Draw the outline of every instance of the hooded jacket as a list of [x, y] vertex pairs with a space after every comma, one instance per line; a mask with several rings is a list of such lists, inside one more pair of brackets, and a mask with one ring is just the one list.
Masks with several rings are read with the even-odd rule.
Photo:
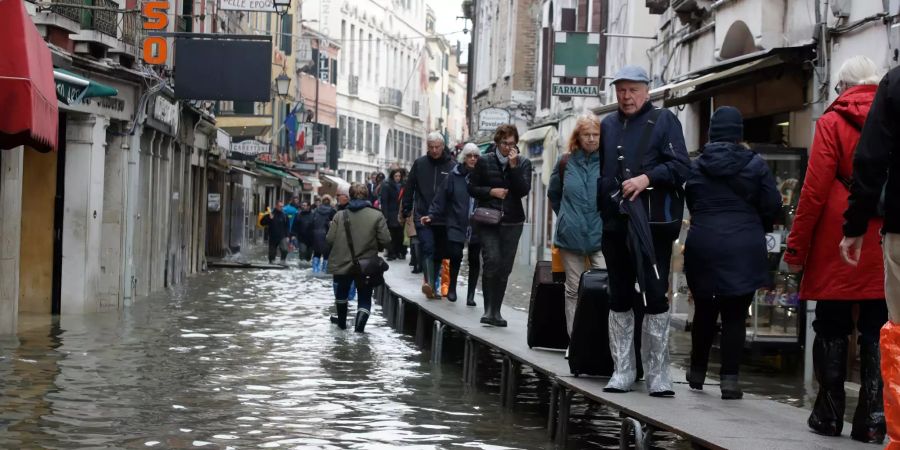
[[559, 175], [560, 158], [554, 167], [550, 180], [547, 196], [557, 217], [556, 232], [554, 241], [555, 247], [583, 255], [593, 254], [601, 249], [602, 221], [596, 206], [597, 186], [600, 175], [600, 151], [589, 154], [580, 149], [569, 155], [564, 172], [565, 181]]
[[[427, 154], [416, 159], [409, 173], [402, 201], [402, 212], [405, 217], [413, 214], [414, 224], [419, 224], [421, 217], [427, 215], [436, 193], [456, 163], [451, 157], [449, 149], [445, 148], [439, 159], [433, 159]], [[433, 221], [432, 225], [444, 225], [439, 221]]]
[[469, 172], [464, 164], [459, 164], [454, 167], [436, 195], [429, 211], [429, 215], [432, 219], [446, 224], [447, 230], [447, 239], [451, 242], [462, 243], [466, 242], [469, 223], [469, 215], [471, 198], [468, 192], [467, 183]]
[[386, 219], [389, 228], [395, 228], [403, 226], [399, 223], [400, 202], [399, 195], [402, 187], [402, 183], [397, 183], [392, 180], [386, 180], [381, 184], [380, 199], [380, 203], [381, 209]]
[[312, 236], [312, 232], [313, 212], [309, 210], [300, 210], [295, 217], [293, 223], [291, 233], [298, 238], [298, 240], [308, 246], [312, 246], [313, 239]]
[[881, 218], [871, 218], [866, 229], [860, 263], [856, 268], [843, 263], [840, 256], [839, 244], [843, 236], [842, 215], [848, 208], [848, 189], [837, 177], [847, 180], [858, 178], [853, 171], [853, 160], [862, 129], [875, 96], [876, 85], [854, 86], [843, 92], [817, 121], [814, 139], [795, 217], [787, 243], [784, 259], [786, 263], [805, 266], [800, 288], [800, 299], [817, 300], [856, 300], [884, 298], [884, 272], [879, 233], [882, 223]]
[[[519, 154], [519, 161], [516, 167], [502, 166], [498, 158], [496, 145], [491, 145], [487, 153], [479, 159], [469, 178], [468, 190], [470, 195], [476, 200], [476, 207], [486, 207], [502, 211], [501, 224], [515, 225], [524, 223], [526, 218], [522, 202], [522, 198], [526, 197], [531, 191], [532, 167], [531, 161], [523, 154]], [[494, 188], [508, 189], [508, 195], [502, 200], [491, 196], [489, 191]]]
[[326, 240], [326, 236], [333, 218], [336, 214], [336, 210], [332, 206], [323, 204], [317, 207], [313, 213], [312, 222], [312, 233], [313, 248], [315, 253], [324, 255], [327, 260], [330, 248]]
[[375, 256], [392, 241], [383, 214], [372, 206], [368, 200], [352, 199], [345, 209], [335, 215], [326, 237], [328, 243], [331, 247], [327, 272], [331, 274], [347, 274], [351, 271], [353, 258], [347, 238], [345, 223], [349, 220], [351, 236], [353, 240], [353, 245], [357, 259]]
[[765, 223], [771, 222], [781, 208], [781, 195], [776, 187], [774, 178], [766, 162], [752, 151], [737, 143], [716, 142], [705, 145], [702, 155], [693, 162], [685, 188], [687, 204], [691, 215], [691, 222], [685, 245], [685, 270], [689, 287], [694, 295], [708, 297], [716, 295], [731, 296], [750, 294], [769, 282]]

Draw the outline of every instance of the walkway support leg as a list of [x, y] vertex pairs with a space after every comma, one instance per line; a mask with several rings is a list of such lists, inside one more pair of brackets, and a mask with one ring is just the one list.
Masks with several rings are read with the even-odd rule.
[[502, 407], [507, 407], [507, 394], [509, 381], [510, 371], [510, 358], [504, 354], [502, 361], [501, 375], [500, 392], [500, 402]]
[[424, 348], [425, 344], [427, 330], [426, 327], [426, 315], [423, 311], [421, 307], [418, 308], [416, 327], [416, 334], [415, 341], [418, 348]]
[[507, 408], [514, 408], [520, 374], [521, 364], [517, 361], [511, 358], [507, 357], [508, 361], [507, 368], [507, 385], [504, 394], [506, 397], [505, 403]]
[[432, 348], [432, 362], [438, 365], [441, 363], [441, 359], [443, 335], [445, 326], [440, 320], [435, 320], [433, 331]]
[[560, 388], [558, 382], [554, 381], [551, 388], [549, 404], [548, 419], [547, 427], [548, 437], [551, 441], [555, 438], [558, 416], [558, 405], [560, 394]]
[[575, 391], [559, 386], [559, 404], [558, 419], [555, 439], [557, 446], [561, 446], [564, 447], [567, 440], [568, 428], [572, 399]]
[[395, 324], [395, 328], [399, 333], [403, 333], [404, 329], [405, 321], [405, 303], [402, 298], [401, 299], [398, 295], [397, 299], [398, 305], [397, 310], [397, 314]]
[[634, 434], [634, 450], [644, 450], [649, 449], [652, 441], [652, 436], [655, 430], [651, 425], [643, 425], [637, 419], [623, 416], [620, 431], [620, 450], [629, 450], [629, 435]]

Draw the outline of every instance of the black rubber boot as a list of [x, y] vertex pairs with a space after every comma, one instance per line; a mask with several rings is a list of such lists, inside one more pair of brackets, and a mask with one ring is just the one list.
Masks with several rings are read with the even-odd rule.
[[817, 396], [811, 414], [808, 419], [808, 426], [816, 433], [828, 436], [839, 436], [842, 431], [846, 397], [845, 399], [844, 383], [846, 378], [847, 366], [848, 337], [828, 338], [816, 336], [813, 345], [813, 354], [814, 374], [819, 386]]
[[331, 315], [331, 322], [337, 325], [340, 329], [345, 330], [347, 326], [348, 302], [345, 300], [341, 302], [336, 301], [337, 316]]
[[428, 259], [423, 262], [424, 268], [424, 279], [422, 287], [422, 291], [426, 298], [431, 299], [435, 299], [434, 294], [435, 295], [433, 282], [434, 282], [435, 271], [434, 262], [430, 259]]
[[877, 341], [866, 343], [860, 342], [860, 372], [861, 382], [858, 402], [852, 422], [851, 438], [861, 442], [882, 444], [885, 438], [886, 428], [882, 395], [883, 387], [883, 381], [881, 375], [879, 345]]
[[421, 247], [419, 243], [411, 244], [410, 250], [411, 252], [411, 259], [410, 264], [413, 268], [411, 272], [415, 274], [419, 274], [422, 273], [423, 269], [421, 253]]
[[491, 280], [487, 279], [483, 279], [483, 293], [484, 313], [480, 320], [480, 323], [485, 324], [491, 324], [491, 318], [493, 314], [493, 304], [491, 299], [492, 297]]
[[359, 333], [363, 333], [365, 329], [366, 324], [369, 317], [369, 313], [366, 309], [361, 309], [357, 311], [355, 322], [355, 332]]
[[450, 277], [447, 296], [447, 300], [451, 302], [456, 302], [457, 298], [457, 294], [456, 292], [457, 286], [457, 282], [460, 269], [460, 263], [454, 264], [451, 261], [450, 268]]
[[743, 399], [743, 393], [739, 385], [738, 375], [722, 375], [720, 382], [721, 398], [726, 400], [733, 399]]
[[466, 306], [476, 306], [475, 297], [476, 290], [479, 274], [479, 267], [473, 267], [470, 265], [470, 270], [468, 275], [467, 298]]
[[705, 377], [707, 368], [700, 368], [692, 366], [686, 371], [686, 379], [691, 389], [698, 390], [703, 390], [703, 386], [705, 382]]

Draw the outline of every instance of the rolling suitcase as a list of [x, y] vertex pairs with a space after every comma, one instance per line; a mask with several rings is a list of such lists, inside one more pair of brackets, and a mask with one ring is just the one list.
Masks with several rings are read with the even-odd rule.
[[556, 274], [552, 273], [551, 262], [547, 261], [538, 261], [535, 268], [530, 301], [527, 331], [527, 343], [530, 348], [537, 347], [556, 349], [566, 349], [569, 344], [569, 339], [566, 326], [565, 309], [565, 291], [564, 282], [559, 280]]
[[583, 273], [579, 282], [578, 301], [573, 323], [572, 339], [569, 348], [569, 367], [573, 375], [587, 375], [610, 376], [613, 372], [613, 363], [608, 342], [608, 325], [609, 303], [608, 274], [606, 270], [590, 270]]
[[[579, 282], [578, 303], [573, 323], [573, 328], [568, 360], [571, 373], [576, 376], [581, 375], [611, 376], [614, 370], [614, 366], [609, 346], [608, 332], [609, 300], [609, 280], [607, 271], [595, 269], [583, 273]], [[639, 380], [643, 373], [640, 356], [640, 344], [642, 311], [637, 304], [634, 309], [635, 319], [635, 346], [637, 374]]]

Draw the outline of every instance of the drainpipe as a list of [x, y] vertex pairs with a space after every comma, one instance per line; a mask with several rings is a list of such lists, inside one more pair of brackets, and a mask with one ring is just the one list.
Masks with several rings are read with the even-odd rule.
[[[830, 38], [827, 25], [828, 0], [826, 0], [823, 9], [821, 1], [815, 0], [815, 8], [816, 24], [813, 38], [816, 42], [818, 56], [813, 73], [814, 80], [813, 84], [815, 89], [812, 95], [813, 100], [810, 106], [814, 123], [825, 112], [830, 74], [830, 48], [829, 44]], [[814, 334], [812, 324], [815, 314], [815, 302], [806, 301], [805, 326], [804, 364], [804, 383], [808, 391], [812, 393], [813, 371], [812, 350]]]

